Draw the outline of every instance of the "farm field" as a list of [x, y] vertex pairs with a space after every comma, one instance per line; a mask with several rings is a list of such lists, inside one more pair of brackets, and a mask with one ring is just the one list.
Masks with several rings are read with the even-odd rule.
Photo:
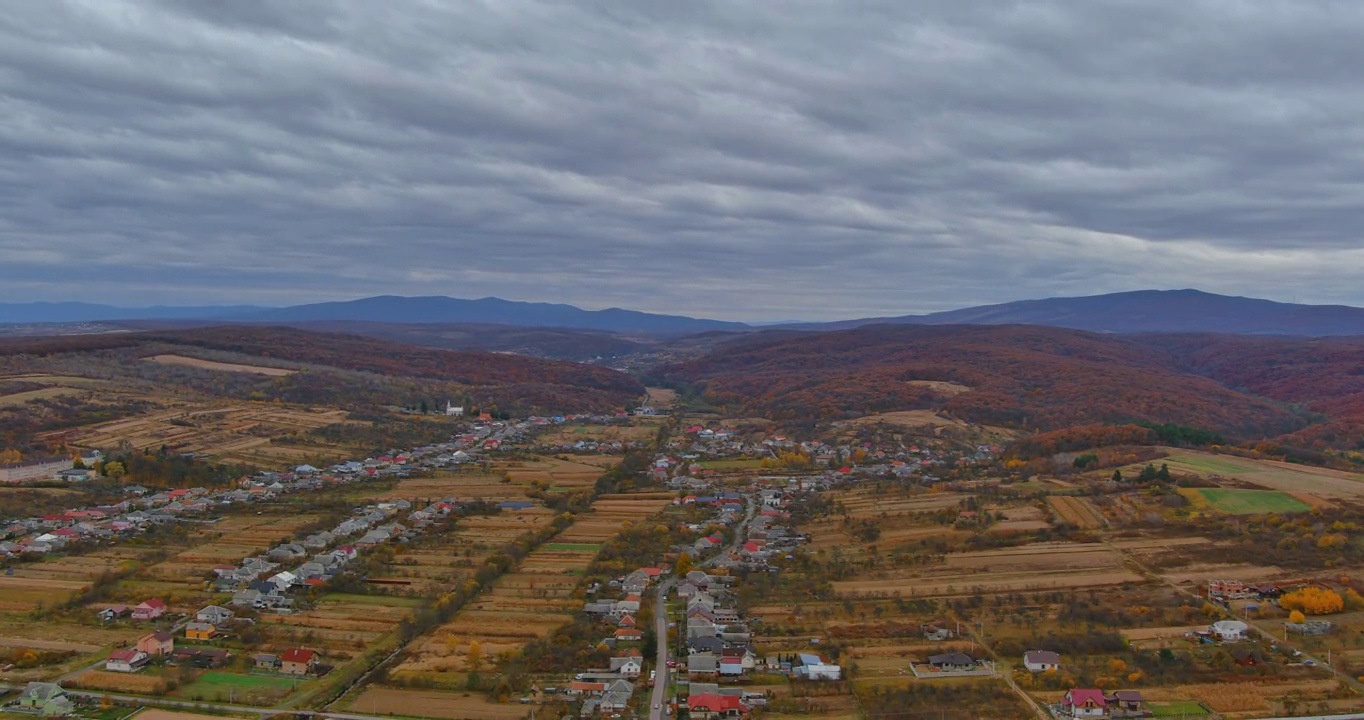
[[297, 372], [290, 369], [243, 364], [218, 362], [174, 354], [162, 354], [145, 358], [146, 361], [162, 364], [184, 366], [216, 371], [258, 374], [274, 377], [286, 376]]
[[582, 441], [599, 442], [646, 442], [652, 439], [657, 431], [656, 425], [642, 422], [648, 418], [635, 418], [635, 423], [628, 425], [559, 425], [540, 434], [538, 442], [547, 445], [557, 445]]
[[1099, 529], [1107, 526], [1108, 522], [1099, 509], [1088, 499], [1070, 496], [1051, 495], [1047, 497], [1047, 502], [1062, 519], [1078, 528], [1085, 529]]
[[514, 461], [500, 464], [500, 468], [508, 475], [513, 483], [537, 483], [545, 484], [552, 489], [574, 489], [591, 487], [602, 473], [602, 466], [598, 464], [590, 464], [571, 459], [543, 456], [531, 461]]
[[677, 397], [677, 392], [671, 388], [649, 387], [646, 390], [649, 403], [655, 408], [659, 410], [666, 410], [671, 408], [676, 403]]
[[346, 708], [353, 713], [434, 718], [453, 720], [521, 720], [528, 712], [526, 706], [515, 703], [496, 703], [482, 693], [456, 692], [447, 692], [376, 686], [369, 686]]
[[1196, 488], [1183, 490], [1181, 494], [1195, 494], [1214, 510], [1228, 514], [1243, 515], [1310, 511], [1313, 507], [1283, 492], [1226, 488]]
[[505, 574], [448, 622], [409, 646], [411, 657], [393, 670], [394, 677], [430, 677], [469, 671], [468, 650], [476, 640], [485, 656], [490, 657], [508, 651], [519, 651], [530, 641], [547, 635], [570, 621], [573, 614], [581, 608], [581, 600], [572, 595], [603, 543], [616, 535], [625, 525], [652, 517], [672, 501], [666, 492], [640, 495], [606, 495], [597, 500], [590, 511], [580, 514], [573, 524], [523, 559], [515, 571]]
[[228, 404], [220, 406], [179, 402], [175, 407], [148, 414], [62, 431], [65, 441], [78, 447], [115, 447], [126, 441], [137, 449], [159, 448], [163, 444], [179, 452], [197, 452], [222, 460], [285, 467], [296, 457], [324, 457], [341, 459], [348, 453], [332, 446], [308, 445], [270, 446], [273, 439], [345, 421], [347, 413], [341, 410], [314, 410], [261, 403]]
[[1169, 457], [1159, 462], [1167, 463], [1173, 473], [1191, 473], [1204, 476], [1213, 475], [1245, 481], [1273, 490], [1307, 493], [1333, 499], [1364, 499], [1364, 475], [1335, 470], [1268, 460], [1260, 460], [1171, 448], [1161, 448], [1169, 453]]
[[925, 569], [890, 571], [883, 578], [846, 580], [832, 583], [835, 592], [842, 596], [891, 595], [898, 592], [905, 597], [927, 597], [960, 596], [978, 591], [989, 593], [1099, 587], [1143, 582], [1144, 578], [1125, 567], [1121, 555], [1100, 544], [1060, 543], [1038, 543], [996, 550], [947, 554], [943, 562]]
[[225, 717], [233, 717], [225, 715], [210, 715], [168, 710], [157, 708], [144, 708], [134, 716], [137, 720], [221, 720]]
[[22, 405], [32, 400], [51, 398], [79, 394], [84, 391], [78, 388], [60, 387], [49, 387], [0, 396], [0, 406]]
[[172, 695], [176, 697], [213, 702], [229, 702], [248, 704], [260, 704], [283, 697], [304, 681], [292, 678], [213, 671], [202, 674], [195, 682], [177, 689]]

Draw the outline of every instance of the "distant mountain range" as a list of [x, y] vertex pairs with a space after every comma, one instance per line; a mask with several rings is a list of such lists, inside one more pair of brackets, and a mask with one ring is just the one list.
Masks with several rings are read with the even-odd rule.
[[30, 303], [0, 303], [0, 323], [13, 324], [45, 324], [113, 321], [130, 320], [200, 320], [226, 318], [263, 312], [269, 308], [254, 306], [176, 306], [122, 307], [100, 304], [76, 302], [34, 302]]
[[[747, 332], [774, 327], [618, 309], [586, 310], [571, 305], [512, 301], [492, 297], [473, 300], [437, 296], [423, 297], [380, 296], [356, 300], [271, 308], [251, 306], [218, 306], [125, 308], [85, 303], [50, 303], [0, 304], [0, 324], [70, 323], [137, 320], [163, 320], [274, 324], [329, 323], [336, 330], [341, 323], [434, 324], [476, 324], [531, 328], [555, 328], [656, 336], [675, 336], [711, 332]], [[869, 318], [834, 322], [788, 324], [775, 327], [792, 330], [842, 330], [875, 324], [1041, 325], [1106, 333], [1205, 332], [1235, 334], [1317, 336], [1364, 335], [1364, 308], [1335, 305], [1306, 305], [1213, 294], [1195, 290], [1148, 290], [1092, 296], [1019, 301], [922, 315]]]
[[411, 324], [494, 324], [518, 327], [559, 328], [659, 335], [677, 335], [726, 330], [748, 330], [748, 324], [650, 313], [614, 308], [592, 311], [569, 305], [510, 301], [492, 297], [473, 300], [437, 296], [425, 297], [378, 296], [364, 299], [273, 308], [250, 306], [210, 307], [160, 307], [127, 308], [85, 303], [52, 303], [0, 304], [0, 323], [46, 324], [134, 320], [185, 320], [238, 323], [287, 324], [322, 322], [353, 322]]
[[1040, 325], [1106, 333], [1205, 332], [1235, 334], [1317, 336], [1364, 335], [1364, 308], [1336, 305], [1311, 305], [1284, 303], [1260, 299], [1219, 295], [1190, 289], [1165, 291], [1147, 290], [1093, 296], [1019, 301], [929, 314], [789, 326], [797, 329], [828, 330], [850, 329], [870, 324], [985, 325]]

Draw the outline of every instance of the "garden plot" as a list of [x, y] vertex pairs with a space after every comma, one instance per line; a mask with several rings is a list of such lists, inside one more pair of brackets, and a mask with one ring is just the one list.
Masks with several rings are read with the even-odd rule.
[[899, 571], [880, 579], [860, 579], [834, 582], [836, 593], [851, 596], [901, 593], [904, 597], [960, 596], [980, 592], [987, 593], [1093, 587], [1144, 581], [1141, 576], [1123, 566], [1121, 556], [1099, 544], [1039, 543], [1000, 550], [949, 554], [943, 563], [927, 571]]
[[1047, 501], [1058, 516], [1068, 523], [1080, 529], [1099, 529], [1107, 526], [1108, 522], [1099, 509], [1088, 499], [1070, 496], [1061, 496], [1053, 495], [1047, 497]]
[[349, 705], [349, 712], [376, 715], [394, 715], [412, 717], [439, 718], [449, 720], [520, 720], [527, 715], [526, 706], [513, 703], [496, 703], [483, 693], [451, 692], [370, 686]]

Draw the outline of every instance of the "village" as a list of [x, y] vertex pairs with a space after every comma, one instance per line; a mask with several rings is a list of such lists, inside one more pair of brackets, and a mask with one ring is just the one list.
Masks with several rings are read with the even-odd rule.
[[[906, 702], [945, 717], [993, 716], [1026, 718], [1265, 717], [1311, 706], [1326, 714], [1354, 703], [1350, 609], [1321, 606], [1322, 596], [1357, 602], [1347, 577], [1297, 576], [1237, 562], [1197, 562], [1189, 553], [1210, 543], [1131, 524], [1133, 494], [1087, 501], [1061, 485], [1005, 485], [995, 478], [1001, 445], [983, 440], [943, 442], [855, 430], [838, 439], [805, 439], [723, 423], [674, 421], [648, 408], [633, 415], [473, 421], [448, 441], [329, 466], [256, 473], [224, 489], [149, 490], [128, 482], [124, 502], [10, 521], [10, 579], [50, 562], [96, 556], [178, 526], [202, 533], [223, 515], [248, 528], [256, 511], [304, 507], [330, 495], [348, 499], [322, 522], [269, 524], [297, 530], [231, 562], [195, 563], [199, 588], [79, 605], [107, 638], [125, 638], [97, 658], [73, 656], [24, 684], [14, 684], [9, 710], [70, 715], [139, 676], [147, 699], [199, 698], [222, 707], [310, 707], [362, 717], [408, 714], [437, 718], [519, 718], [534, 710], [580, 717], [860, 717]], [[636, 457], [613, 495], [577, 496], [622, 457]], [[448, 607], [432, 625], [392, 638], [428, 597]], [[536, 638], [561, 637], [570, 645], [553, 653], [587, 661], [553, 662]], [[489, 533], [520, 548], [503, 561]], [[667, 533], [640, 535], [652, 523]]]

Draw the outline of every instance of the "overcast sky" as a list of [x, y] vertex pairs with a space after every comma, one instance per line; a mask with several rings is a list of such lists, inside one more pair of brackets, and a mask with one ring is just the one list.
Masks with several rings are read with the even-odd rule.
[[928, 311], [1025, 298], [1181, 287], [1305, 302], [1364, 304], [1364, 42], [1364, 2], [1201, 0], [706, 2], [697, 0], [421, 2], [398, 0], [42, 0], [8, 4], [0, 18], [0, 301], [81, 300], [121, 304], [289, 304], [391, 293], [554, 301], [750, 320], [822, 319]]

